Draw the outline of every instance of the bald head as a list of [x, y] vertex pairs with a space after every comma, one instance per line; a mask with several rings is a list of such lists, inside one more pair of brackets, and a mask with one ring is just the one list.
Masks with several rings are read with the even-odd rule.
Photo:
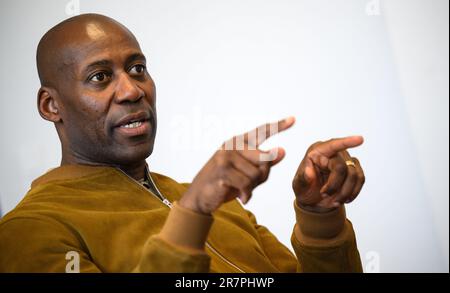
[[124, 38], [136, 43], [139, 46], [133, 34], [123, 25], [111, 18], [98, 14], [83, 14], [65, 20], [51, 28], [41, 39], [38, 45], [36, 59], [38, 74], [42, 85], [56, 87], [60, 77], [71, 73], [75, 64], [82, 56], [84, 51], [95, 46], [100, 42], [109, 40], [113, 37], [120, 38]]

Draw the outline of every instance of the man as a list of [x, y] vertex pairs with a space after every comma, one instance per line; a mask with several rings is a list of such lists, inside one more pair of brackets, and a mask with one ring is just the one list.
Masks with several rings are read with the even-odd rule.
[[314, 143], [307, 151], [293, 180], [294, 204], [297, 220], [292, 236], [292, 243], [296, 257], [264, 227], [258, 225], [254, 216], [243, 208], [236, 198], [245, 203], [250, 199], [253, 189], [267, 180], [270, 168], [282, 160], [285, 154], [282, 147], [263, 152], [256, 147], [275, 132], [287, 130], [295, 123], [292, 117], [260, 127], [253, 131], [227, 141], [202, 168], [191, 184], [180, 184], [165, 176], [148, 171], [145, 160], [152, 152], [156, 131], [155, 86], [146, 68], [146, 60], [133, 34], [115, 20], [97, 14], [86, 14], [71, 18], [55, 26], [42, 37], [37, 50], [37, 65], [41, 86], [38, 93], [38, 111], [43, 118], [54, 123], [62, 146], [61, 166], [34, 180], [28, 193], [15, 209], [0, 221], [0, 272], [61, 272], [73, 270], [87, 272], [257, 272], [362, 271], [361, 264], [351, 223], [346, 219], [343, 204], [354, 201], [364, 184], [364, 175], [358, 160], [350, 157], [346, 149], [361, 145], [362, 137], [356, 136]]

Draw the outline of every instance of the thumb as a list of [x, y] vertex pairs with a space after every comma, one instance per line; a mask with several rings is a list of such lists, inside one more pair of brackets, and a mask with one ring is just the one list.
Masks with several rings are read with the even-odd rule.
[[309, 158], [307, 158], [305, 164], [304, 172], [303, 176], [308, 183], [310, 184], [314, 181], [316, 180], [316, 173], [315, 169], [314, 164]]
[[305, 158], [305, 159], [299, 167], [299, 168], [295, 177], [294, 188], [296, 191], [300, 192], [308, 189], [314, 182], [315, 181], [317, 176], [315, 171], [313, 162], [308, 158]]
[[271, 167], [277, 164], [281, 161], [282, 161], [286, 154], [286, 153], [284, 149], [280, 147], [276, 147], [278, 148], [274, 148], [266, 152], [261, 152], [260, 157], [260, 161], [264, 161], [269, 162], [270, 167]]

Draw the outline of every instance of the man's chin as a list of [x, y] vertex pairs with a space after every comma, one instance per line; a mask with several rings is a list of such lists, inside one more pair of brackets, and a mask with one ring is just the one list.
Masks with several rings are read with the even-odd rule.
[[148, 158], [152, 154], [153, 150], [153, 142], [148, 142], [146, 143], [141, 143], [134, 145], [122, 146], [115, 150], [115, 160], [117, 164], [122, 165], [130, 165], [138, 163]]

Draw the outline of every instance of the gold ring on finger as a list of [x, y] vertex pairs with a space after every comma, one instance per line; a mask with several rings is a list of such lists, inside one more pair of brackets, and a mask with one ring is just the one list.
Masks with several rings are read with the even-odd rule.
[[347, 166], [351, 166], [355, 168], [356, 168], [356, 167], [355, 163], [351, 160], [349, 160], [345, 161], [345, 162]]

